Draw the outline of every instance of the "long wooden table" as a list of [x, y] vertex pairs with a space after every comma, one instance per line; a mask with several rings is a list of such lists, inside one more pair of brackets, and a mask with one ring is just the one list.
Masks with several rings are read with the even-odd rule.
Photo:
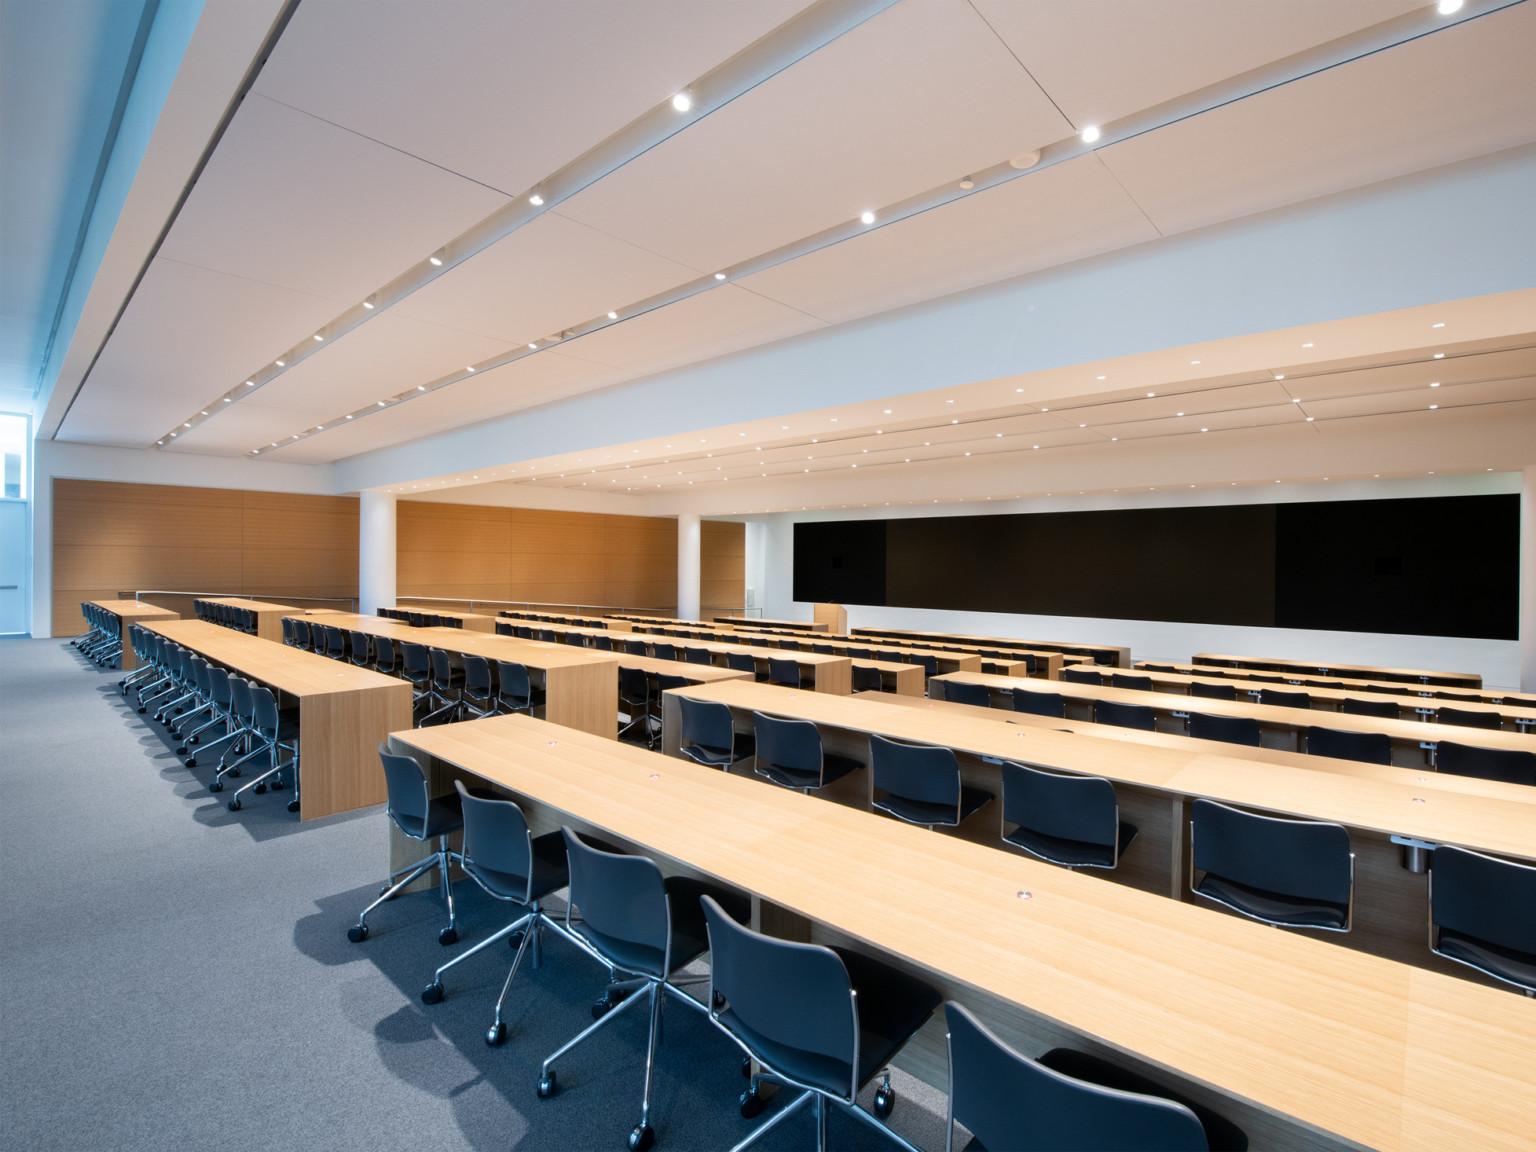
[[[1511, 703], [1521, 707], [1536, 707], [1536, 695], [1509, 690], [1485, 687], [1477, 689], [1408, 683], [1399, 681], [1362, 680], [1357, 678], [1292, 672], [1275, 674], [1286, 684], [1308, 689], [1324, 686], [1346, 692], [1382, 694], [1385, 689], [1394, 694], [1410, 694], [1427, 699], [1438, 698], [1441, 692], [1450, 693], [1445, 698], [1448, 703], [1466, 702]], [[1153, 671], [1170, 669], [1178, 674], [1244, 681], [1262, 680], [1255, 671], [1211, 665], [1164, 661], [1142, 661], [1135, 665], [1137, 670]]]
[[435, 608], [396, 604], [395, 610], [436, 616], [442, 619], [450, 619], [459, 620], [461, 629], [488, 633], [494, 632], [495, 617], [474, 613], [445, 611]]
[[308, 820], [385, 802], [388, 793], [375, 746], [390, 732], [411, 724], [411, 686], [402, 680], [203, 621], [147, 621], [144, 626], [247, 678], [272, 687], [283, 697], [295, 699], [300, 713], [300, 816]]
[[[1242, 700], [1231, 701], [1063, 681], [1050, 685], [1050, 690], [1068, 700], [1091, 704], [1100, 701], [1149, 707], [1161, 718], [1183, 722], [1191, 712], [1231, 718], [1253, 717], [1264, 728], [1289, 733], [1300, 749], [1307, 727], [1316, 726], [1363, 734], [1384, 734], [1392, 741], [1394, 762], [1404, 767], [1417, 767], [1426, 762], [1426, 753], [1443, 740], [1502, 750], [1536, 752], [1536, 736], [1496, 729], [1483, 729], [1441, 724], [1427, 721], [1384, 718], [1313, 709], [1270, 706]], [[1037, 682], [1022, 678], [997, 676], [981, 673], [958, 673], [936, 678], [981, 684], [996, 692], [1011, 692], [1014, 687], [1037, 692]]]
[[[303, 611], [293, 606], [266, 602], [237, 597], [197, 597], [202, 603], [222, 605], [252, 611], [256, 615], [257, 636], [262, 639], [277, 642], [282, 642], [281, 619], [286, 616], [304, 615]], [[330, 610], [325, 610], [325, 614], [330, 615]]]
[[[1061, 1042], [1113, 1057], [1223, 1112], [1248, 1132], [1252, 1147], [1265, 1149], [1374, 1148], [1385, 1152], [1528, 1151], [1536, 1122], [1536, 1001], [1158, 897], [747, 779], [568, 731], [523, 716], [393, 733], [392, 742], [425, 761], [436, 790], [450, 792], [455, 775], [491, 783], [520, 801], [536, 834], [566, 823], [634, 846], [663, 864], [740, 888], [752, 895], [756, 925], [780, 935], [873, 948], [974, 1010], [1006, 1040], [1034, 1055]], [[945, 1085], [942, 1017], [936, 1017], [897, 1062], [936, 1086]]]
[[981, 645], [990, 649], [1017, 647], [1052, 650], [1067, 654], [1090, 655], [1099, 663], [1098, 656], [1104, 656], [1108, 665], [1125, 668], [1131, 667], [1130, 648], [1121, 646], [1018, 639], [906, 629], [868, 628], [854, 628], [853, 632], [858, 635], [878, 635], [902, 638], [930, 640], [949, 640], [957, 643]]
[[161, 620], [175, 620], [180, 618], [177, 612], [131, 599], [127, 600], [101, 600], [87, 602], [110, 613], [119, 619], [121, 643], [120, 670], [131, 671], [140, 666], [130, 638], [129, 631], [132, 625]]
[[1250, 657], [1226, 654], [1198, 653], [1192, 658], [1195, 664], [1225, 665], [1229, 667], [1292, 673], [1330, 675], [1339, 672], [1350, 674], [1365, 674], [1365, 678], [1390, 682], [1417, 683], [1476, 689], [1482, 686], [1482, 676], [1471, 673], [1455, 673], [1430, 670], [1359, 665], [1278, 658]]

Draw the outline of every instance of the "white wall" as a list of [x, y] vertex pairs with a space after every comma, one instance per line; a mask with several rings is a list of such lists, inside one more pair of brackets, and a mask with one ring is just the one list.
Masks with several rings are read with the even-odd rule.
[[32, 571], [30, 632], [35, 638], [51, 635], [52, 490], [54, 478], [63, 478], [329, 495], [334, 491], [334, 468], [330, 465], [305, 465], [98, 446], [36, 439], [32, 444], [31, 513]]
[[[850, 627], [908, 628], [1054, 641], [1129, 645], [1134, 659], [1186, 661], [1196, 652], [1206, 651], [1480, 673], [1490, 687], [1516, 688], [1520, 683], [1520, 642], [1407, 635], [1225, 626], [1168, 622], [954, 611], [847, 605]], [[1240, 489], [1228, 495], [1209, 491], [1067, 498], [857, 510], [829, 510], [758, 517], [766, 533], [764, 616], [810, 620], [812, 604], [793, 600], [793, 534], [796, 521], [1088, 510], [1092, 509], [1459, 495], [1520, 492], [1521, 473], [1496, 473], [1479, 476], [1319, 485], [1294, 485], [1265, 489]]]

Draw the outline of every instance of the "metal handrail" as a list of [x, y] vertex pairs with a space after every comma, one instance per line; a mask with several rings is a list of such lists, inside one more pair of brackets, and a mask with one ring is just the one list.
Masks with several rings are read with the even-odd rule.
[[[190, 596], [196, 598], [222, 598], [256, 600], [256, 597], [242, 593], [151, 589], [134, 591], [134, 599], [140, 599], [146, 595], [173, 595]], [[357, 609], [357, 598], [298, 595], [284, 598], [287, 599], [305, 601], [337, 602], [351, 605], [354, 613]]]
[[[450, 604], [468, 604], [472, 613], [477, 605], [502, 605], [512, 607], [520, 607], [526, 610], [555, 608], [568, 613], [581, 614], [606, 611], [641, 614], [648, 613], [660, 613], [676, 610], [672, 608], [636, 608], [625, 605], [608, 605], [582, 604], [569, 601], [553, 602], [541, 602], [461, 597], [442, 597], [405, 595], [397, 597], [397, 601], [420, 601]], [[746, 611], [732, 606], [718, 606], [700, 605], [700, 611]]]

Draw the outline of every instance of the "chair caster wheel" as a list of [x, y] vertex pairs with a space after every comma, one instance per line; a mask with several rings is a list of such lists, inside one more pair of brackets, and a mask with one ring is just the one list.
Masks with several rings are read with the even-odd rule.
[[654, 1142], [654, 1130], [647, 1124], [636, 1125], [629, 1135], [627, 1145], [631, 1152], [644, 1152], [651, 1147]]
[[763, 1111], [765, 1104], [763, 1097], [752, 1087], [743, 1092], [739, 1099], [739, 1107], [740, 1115], [745, 1119], [754, 1119]]
[[189, 750], [184, 744], [175, 749], [175, 753], [179, 756], [185, 756]]
[[238, 768], [233, 768], [228, 773], [229, 776], [233, 778], [239, 778], [242, 774], [242, 770]]
[[541, 1077], [537, 1086], [537, 1096], [542, 1099], [546, 1099], [555, 1094], [557, 1086], [556, 1075], [554, 1071], [550, 1071]]
[[459, 937], [455, 927], [448, 927], [440, 931], [438, 941], [441, 946], [449, 946], [457, 942]]
[[296, 799], [289, 802], [286, 809], [291, 813], [298, 813], [300, 810], [300, 803], [298, 799]]
[[350, 942], [357, 943], [363, 942], [368, 938], [369, 930], [365, 924], [351, 926], [347, 931], [347, 937]]
[[752, 1072], [752, 1057], [744, 1057], [741, 1064], [741, 1077], [750, 1079]]
[[515, 951], [520, 948], [525, 934], [522, 930], [509, 935], [507, 941], [510, 948]]
[[286, 789], [287, 786], [285, 781], [278, 780], [269, 786], [273, 792]]
[[887, 1085], [877, 1090], [874, 1098], [873, 1107], [874, 1114], [882, 1120], [886, 1119], [891, 1115], [895, 1102], [895, 1091]]
[[216, 793], [222, 791], [224, 786], [222, 781], [216, 780], [209, 784], [209, 791]]
[[200, 737], [193, 736], [186, 742], [190, 745], [196, 745], [200, 743]]
[[195, 757], [186, 760], [186, 767], [196, 767], [197, 761]]
[[424, 1004], [435, 1004], [441, 1002], [445, 993], [442, 984], [437, 980], [423, 988], [421, 999]]
[[253, 788], [253, 792], [258, 795], [263, 794], [267, 791], [267, 784], [258, 784]]
[[137, 709], [139, 714], [145, 714], [147, 711], [147, 707], [142, 706]]
[[506, 1027], [504, 1022], [498, 1021], [486, 1032], [485, 1041], [487, 1046], [494, 1047], [500, 1046], [506, 1038]]
[[242, 805], [240, 799], [237, 797], [228, 802], [227, 808], [232, 812], [239, 811]]
[[627, 990], [611, 989], [591, 1005], [591, 1013], [594, 1020], [601, 1018], [624, 1001], [629, 994]]

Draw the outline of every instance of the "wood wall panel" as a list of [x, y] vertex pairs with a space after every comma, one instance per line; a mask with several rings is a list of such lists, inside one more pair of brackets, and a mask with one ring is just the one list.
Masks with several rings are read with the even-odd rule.
[[[358, 501], [353, 498], [93, 481], [56, 478], [53, 482], [53, 634], [70, 636], [85, 630], [78, 603], [156, 588], [248, 595], [267, 598], [356, 597], [358, 564]], [[187, 598], [154, 597], [155, 602], [184, 613], [190, 608]]]
[[701, 558], [700, 601], [702, 609], [742, 611], [745, 607], [745, 523], [703, 520], [701, 524]]

